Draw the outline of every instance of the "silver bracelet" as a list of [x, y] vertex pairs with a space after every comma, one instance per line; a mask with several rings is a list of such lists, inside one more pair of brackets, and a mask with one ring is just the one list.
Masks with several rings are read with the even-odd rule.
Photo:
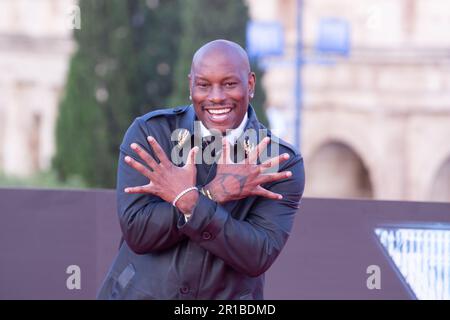
[[175, 198], [172, 203], [173, 206], [176, 207], [176, 202], [183, 196], [187, 193], [193, 190], [197, 190], [198, 192], [198, 188], [194, 186], [192, 187], [190, 187], [184, 190], [178, 194]]

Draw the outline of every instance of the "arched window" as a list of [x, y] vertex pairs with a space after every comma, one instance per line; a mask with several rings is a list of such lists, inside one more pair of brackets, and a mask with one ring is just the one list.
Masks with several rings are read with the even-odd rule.
[[352, 198], [372, 198], [373, 194], [372, 185], [370, 179], [370, 175], [362, 160], [352, 148], [340, 142], [331, 142], [322, 146], [310, 159], [308, 163], [305, 163], [306, 173], [306, 186], [305, 195], [315, 197]]

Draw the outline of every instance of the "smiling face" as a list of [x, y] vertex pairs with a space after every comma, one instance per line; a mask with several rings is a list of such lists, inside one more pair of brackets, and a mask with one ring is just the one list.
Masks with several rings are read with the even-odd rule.
[[239, 126], [246, 114], [249, 102], [249, 97], [253, 94], [255, 85], [255, 75], [250, 70], [247, 56], [244, 50], [236, 44], [225, 40], [217, 40], [207, 44], [198, 50], [194, 57], [189, 77], [191, 94], [194, 107], [198, 119], [209, 129], [215, 129], [225, 133], [227, 129], [233, 129]]

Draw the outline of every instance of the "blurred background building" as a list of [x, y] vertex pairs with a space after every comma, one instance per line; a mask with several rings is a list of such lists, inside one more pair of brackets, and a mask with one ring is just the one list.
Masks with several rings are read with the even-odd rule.
[[49, 169], [55, 150], [55, 127], [59, 100], [65, 84], [65, 78], [73, 47], [73, 43], [71, 39], [72, 31], [67, 24], [70, 11], [73, 1], [69, 0], [44, 0], [40, 1], [26, 0], [2, 0], [0, 4], [0, 172], [10, 175], [28, 176], [40, 170]]
[[[262, 80], [266, 95], [266, 108], [270, 123], [277, 133], [290, 142], [294, 142], [295, 86], [295, 68], [293, 63], [297, 36], [297, 19], [301, 17], [303, 46], [302, 86], [301, 147], [305, 160], [307, 175], [306, 196], [450, 201], [450, 46], [450, 2], [443, 0], [313, 0], [303, 0], [301, 13], [297, 10], [298, 0], [246, 0], [252, 21], [274, 21], [282, 24], [285, 45], [283, 55], [270, 58], [265, 62], [265, 74]], [[1, 0], [0, 6], [0, 170], [9, 175], [28, 175], [50, 168], [55, 149], [55, 128], [58, 106], [65, 83], [71, 54], [73, 50], [72, 31], [67, 24], [74, 0]], [[341, 56], [319, 54], [316, 49], [322, 19], [337, 19], [349, 25], [349, 53]]]
[[[378, 199], [429, 200], [450, 201], [450, 83], [450, 2], [441, 0], [387, 0], [383, 1], [353, 0], [332, 1], [326, 0], [302, 1], [303, 13], [297, 10], [297, 0], [264, 1], [264, 7], [261, 1], [251, 0], [250, 5], [252, 19], [263, 21], [280, 21], [284, 27], [286, 48], [285, 55], [274, 59], [266, 70], [264, 81], [269, 108], [274, 108], [287, 126], [284, 135], [292, 142], [294, 111], [294, 71], [291, 63], [279, 63], [293, 60], [295, 50], [297, 14], [302, 14], [304, 61], [302, 73], [303, 91], [303, 109], [301, 123], [301, 146], [306, 162], [307, 182], [306, 195], [326, 197], [366, 197]], [[315, 52], [320, 23], [323, 18], [335, 18], [348, 23], [350, 32], [350, 54], [346, 57], [321, 57]]]

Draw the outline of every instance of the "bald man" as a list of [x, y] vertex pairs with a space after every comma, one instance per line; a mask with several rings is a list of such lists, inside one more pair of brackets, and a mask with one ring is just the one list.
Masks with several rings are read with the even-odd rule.
[[246, 52], [238, 44], [225, 40], [216, 40], [203, 45], [193, 57], [189, 80], [191, 105], [154, 111], [137, 118], [127, 131], [120, 148], [117, 188], [118, 212], [123, 239], [118, 253], [98, 294], [99, 299], [263, 299], [264, 273], [273, 263], [287, 241], [304, 189], [304, 170], [302, 157], [291, 145], [276, 137], [258, 121], [250, 102], [255, 93], [255, 75], [251, 70]]

